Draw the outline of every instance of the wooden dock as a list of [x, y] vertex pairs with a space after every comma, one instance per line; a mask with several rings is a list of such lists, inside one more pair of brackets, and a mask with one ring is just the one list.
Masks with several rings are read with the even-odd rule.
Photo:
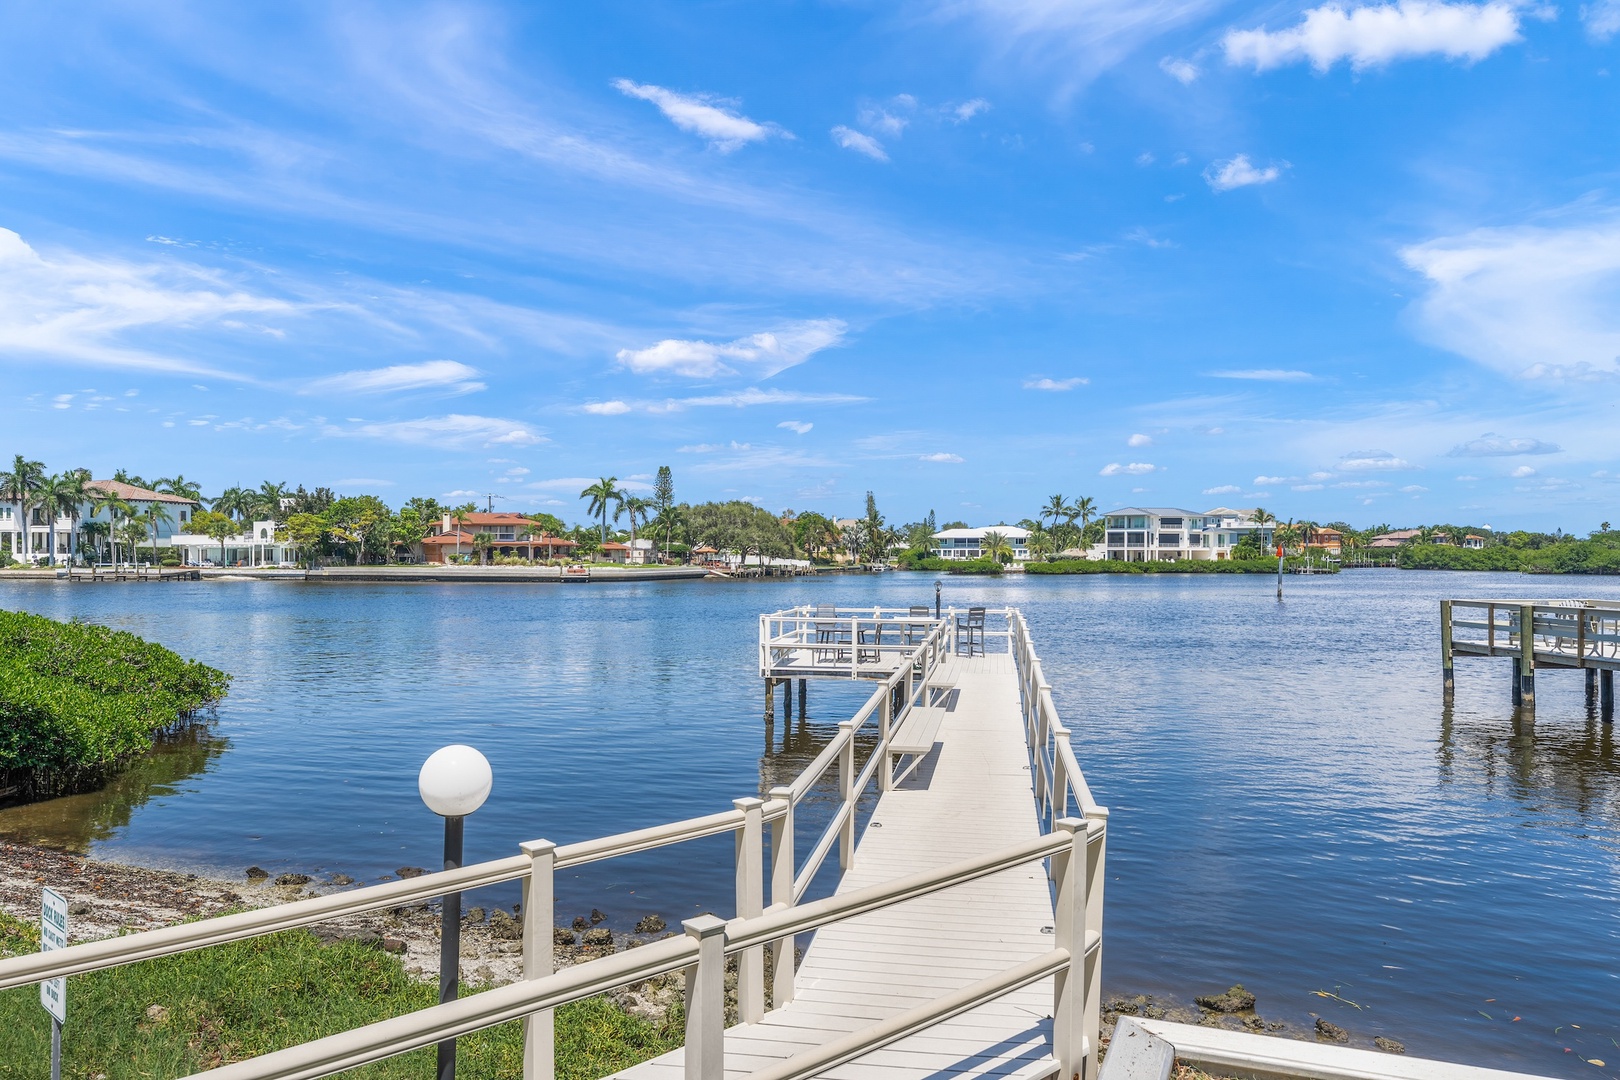
[[1444, 688], [1448, 695], [1453, 691], [1455, 659], [1459, 657], [1497, 657], [1511, 660], [1511, 699], [1516, 708], [1535, 709], [1535, 676], [1538, 669], [1584, 670], [1588, 700], [1608, 723], [1614, 720], [1614, 672], [1620, 669], [1620, 602], [1610, 600], [1469, 598], [1441, 600], [1441, 641]]

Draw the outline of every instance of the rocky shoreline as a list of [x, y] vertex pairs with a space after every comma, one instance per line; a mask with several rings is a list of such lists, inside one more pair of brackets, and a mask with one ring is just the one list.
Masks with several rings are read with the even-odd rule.
[[[41, 847], [0, 843], [0, 911], [20, 920], [38, 921], [41, 886], [49, 885], [69, 897], [71, 940], [94, 940], [129, 930], [145, 930], [237, 909], [270, 906], [349, 886], [355, 883], [340, 873], [321, 883], [299, 873], [273, 876], [253, 866], [236, 882], [183, 873], [109, 863]], [[1264, 1018], [1253, 994], [1236, 985], [1221, 994], [1199, 995], [1189, 1003], [1143, 995], [1110, 997], [1104, 1001], [1103, 1035], [1108, 1038], [1120, 1016], [1133, 1016], [1380, 1049], [1392, 1053], [1404, 1053], [1402, 1044], [1383, 1035], [1355, 1036], [1320, 1016], [1311, 1030]], [[437, 907], [424, 902], [320, 923], [310, 928], [320, 938], [359, 940], [398, 955], [408, 973], [433, 982], [438, 976], [440, 917]], [[496, 986], [514, 981], [521, 976], [521, 911], [514, 909], [471, 907], [464, 912], [461, 947], [461, 977], [470, 987]], [[553, 930], [556, 966], [565, 967], [671, 935], [664, 919], [656, 914], [643, 917], [629, 934], [610, 930], [605, 913], [595, 910]], [[628, 1011], [661, 1022], [681, 996], [682, 979], [671, 974], [626, 988], [611, 995]], [[735, 971], [728, 972], [728, 998], [734, 998]], [[403, 866], [401, 876], [414, 876], [422, 870]]]

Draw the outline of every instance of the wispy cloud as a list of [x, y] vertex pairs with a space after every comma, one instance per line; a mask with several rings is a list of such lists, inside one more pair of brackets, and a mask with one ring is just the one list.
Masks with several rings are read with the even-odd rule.
[[858, 121], [863, 127], [890, 137], [899, 138], [911, 121], [911, 116], [917, 108], [917, 99], [909, 94], [900, 94], [882, 104], [870, 103], [862, 106], [858, 114]]
[[[630, 412], [655, 415], [678, 413], [694, 408], [745, 408], [769, 405], [843, 405], [864, 403], [871, 399], [863, 396], [839, 393], [796, 391], [752, 387], [736, 391], [676, 398], [629, 400], [616, 399], [573, 406], [572, 411], [596, 415], [621, 415]], [[806, 430], [813, 426], [807, 423]]]
[[1047, 377], [1027, 378], [1022, 384], [1024, 389], [1047, 392], [1064, 392], [1089, 384], [1089, 379], [1082, 377], [1072, 377], [1060, 379], [1054, 379]]
[[750, 143], [764, 140], [773, 136], [792, 138], [791, 134], [775, 124], [757, 122], [726, 107], [736, 103], [707, 94], [684, 94], [651, 84], [639, 84], [621, 77], [611, 84], [625, 95], [653, 103], [677, 128], [706, 138], [712, 148], [728, 153]]
[[778, 428], [792, 431], [797, 434], [802, 435], [809, 433], [814, 427], [814, 423], [792, 420], [788, 420], [778, 423]]
[[589, 415], [610, 416], [621, 415], [633, 411], [631, 406], [624, 401], [615, 399], [606, 401], [588, 403], [578, 406], [578, 411]]
[[1300, 382], [1313, 380], [1314, 376], [1307, 372], [1287, 369], [1241, 369], [1209, 372], [1210, 377], [1226, 379], [1258, 381], [1287, 382]]
[[1436, 2], [1432, 0], [1402, 0], [1398, 3], [1346, 8], [1334, 2], [1307, 11], [1297, 26], [1276, 32], [1262, 29], [1228, 31], [1222, 43], [1229, 64], [1253, 66], [1257, 72], [1307, 60], [1320, 72], [1345, 59], [1356, 70], [1429, 55], [1475, 62], [1520, 39], [1518, 10], [1514, 4], [1498, 2], [1480, 4]]
[[843, 125], [837, 125], [831, 129], [830, 134], [835, 143], [845, 149], [853, 151], [878, 161], [887, 162], [889, 157], [884, 147], [876, 138]]
[[1204, 489], [1201, 494], [1215, 496], [1238, 493], [1242, 490], [1240, 486], [1227, 484]]
[[477, 369], [457, 361], [437, 360], [366, 370], [351, 371], [313, 380], [305, 385], [304, 393], [351, 395], [387, 393], [434, 389], [460, 394], [483, 390], [487, 386], [478, 380], [480, 373]]
[[374, 439], [454, 449], [503, 446], [508, 447], [532, 446], [549, 440], [520, 421], [476, 415], [449, 414], [444, 416], [392, 421], [351, 420], [343, 424], [327, 424], [322, 434], [333, 437]]
[[1153, 438], [1147, 434], [1137, 433], [1130, 436], [1127, 440], [1127, 445], [1133, 448], [1137, 448], [1149, 446], [1153, 444]]
[[1269, 165], [1262, 169], [1255, 167], [1246, 154], [1239, 154], [1230, 159], [1212, 162], [1203, 172], [1204, 179], [1215, 192], [1223, 192], [1246, 186], [1267, 184], [1277, 180], [1281, 174], [1281, 168], [1287, 166]]
[[1487, 433], [1478, 438], [1452, 448], [1448, 456], [1457, 457], [1475, 457], [1557, 454], [1562, 450], [1558, 445], [1529, 437], [1513, 438]]
[[1149, 463], [1130, 463], [1126, 464], [1110, 463], [1102, 468], [1098, 474], [1102, 476], [1129, 475], [1133, 476], [1149, 474], [1158, 471], [1159, 467]]
[[725, 343], [698, 340], [666, 339], [644, 349], [621, 349], [617, 354], [618, 362], [637, 374], [671, 374], [694, 378], [713, 378], [717, 376], [738, 374], [738, 368], [746, 368], [753, 377], [766, 378], [803, 362], [820, 350], [842, 344], [847, 324], [837, 318], [802, 321]]
[[947, 452], [935, 452], [921, 455], [918, 460], [933, 463], [947, 463], [956, 464], [963, 463], [965, 459], [959, 455]]
[[954, 121], [958, 123], [964, 123], [991, 109], [991, 103], [983, 98], [974, 98], [951, 107], [950, 114]]
[[1374, 471], [1394, 471], [1412, 469], [1411, 463], [1385, 450], [1372, 449], [1351, 451], [1342, 458], [1336, 467], [1343, 471], [1357, 472]]
[[1184, 85], [1189, 85], [1197, 79], [1200, 73], [1196, 65], [1183, 59], [1167, 56], [1160, 59], [1159, 66], [1164, 72]]
[[1510, 478], [1521, 479], [1536, 475], [1537, 470], [1530, 466], [1526, 465], [1514, 468], [1509, 474]]

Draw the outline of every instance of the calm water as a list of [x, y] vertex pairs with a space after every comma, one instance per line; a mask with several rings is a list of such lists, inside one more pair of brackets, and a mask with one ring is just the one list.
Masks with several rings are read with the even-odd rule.
[[[1454, 709], [1443, 708], [1438, 670], [1437, 601], [1442, 595], [1620, 595], [1620, 581], [1366, 571], [1290, 582], [1288, 603], [1276, 605], [1270, 578], [946, 580], [946, 602], [1023, 606], [1095, 793], [1111, 810], [1105, 976], [1109, 991], [1188, 996], [1241, 982], [1259, 996], [1261, 1014], [1307, 1027], [1317, 1012], [1362, 1036], [1387, 1032], [1416, 1053], [1566, 1076], [1611, 1075], [1620, 1063], [1620, 770], [1613, 729], [1588, 714], [1578, 674], [1543, 673], [1534, 725], [1512, 715], [1506, 661], [1461, 661]], [[468, 823], [469, 858], [501, 857], [535, 836], [563, 842], [718, 809], [799, 768], [860, 700], [854, 687], [813, 683], [809, 724], [788, 734], [764, 728], [754, 648], [758, 613], [802, 601], [897, 605], [932, 601], [930, 577], [900, 574], [806, 582], [387, 588], [218, 583], [74, 587], [0, 582], [0, 605], [124, 627], [234, 673], [237, 681], [213, 728], [164, 748], [105, 792], [0, 812], [0, 833], [124, 860], [240, 874], [247, 865], [374, 878], [436, 860], [437, 823], [415, 795], [415, 770], [434, 747], [468, 741], [489, 754], [497, 776], [490, 802]], [[559, 918], [600, 907], [621, 925], [650, 910], [671, 917], [731, 907], [729, 838], [601, 866], [559, 885]]]

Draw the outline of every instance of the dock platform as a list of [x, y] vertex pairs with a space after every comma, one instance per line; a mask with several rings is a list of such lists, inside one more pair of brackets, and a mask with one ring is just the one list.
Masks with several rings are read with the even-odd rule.
[[1509, 659], [1512, 665], [1511, 694], [1514, 706], [1533, 710], [1535, 702], [1535, 675], [1538, 668], [1585, 671], [1587, 696], [1608, 723], [1614, 721], [1614, 672], [1620, 669], [1620, 602], [1611, 600], [1466, 598], [1441, 600], [1441, 642], [1444, 689], [1449, 694], [1454, 689], [1456, 657], [1497, 657]]

